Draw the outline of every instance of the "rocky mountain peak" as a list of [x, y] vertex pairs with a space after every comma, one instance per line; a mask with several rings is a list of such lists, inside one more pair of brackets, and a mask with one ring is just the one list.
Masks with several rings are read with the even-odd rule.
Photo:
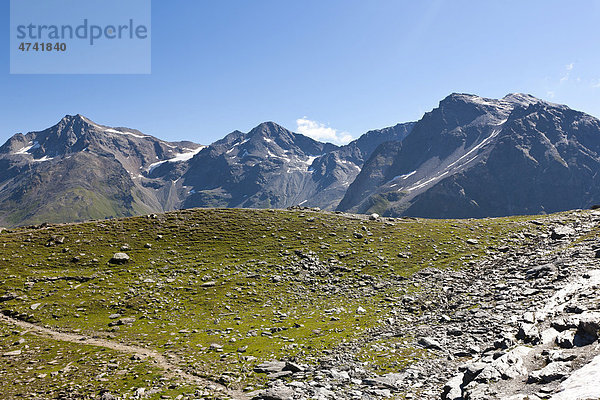
[[292, 132], [288, 130], [274, 122], [268, 121], [260, 124], [251, 130], [247, 135], [249, 138], [256, 137], [273, 139], [278, 138], [289, 138]]
[[62, 118], [60, 122], [65, 122], [67, 123], [77, 121], [91, 121], [88, 119], [80, 114], [71, 115], [67, 114]]
[[505, 120], [514, 108], [514, 105], [506, 101], [481, 97], [476, 95], [461, 93], [453, 93], [445, 98], [439, 103], [439, 107], [430, 112], [425, 114], [423, 120], [435, 121], [435, 125], [441, 123], [445, 124], [447, 129], [451, 130], [458, 126], [464, 126], [469, 124], [481, 117], [487, 119]]
[[287, 131], [287, 129], [286, 129], [280, 125], [272, 121], [266, 121], [253, 128], [251, 132], [255, 132], [267, 133], [274, 132]]
[[68, 136], [74, 138], [80, 138], [86, 135], [89, 131], [94, 129], [97, 125], [90, 120], [79, 114], [74, 115], [67, 115], [60, 120], [57, 124], [47, 130], [51, 134], [48, 139]]
[[530, 94], [520, 93], [510, 93], [500, 99], [493, 99], [465, 93], [452, 93], [440, 102], [440, 108], [448, 109], [449, 108], [461, 108], [467, 106], [475, 107], [487, 111], [494, 109], [501, 111], [508, 112], [512, 111], [514, 108], [519, 107], [527, 108], [532, 105], [536, 105], [540, 104], [547, 107], [566, 108], [564, 106], [544, 101]]
[[424, 116], [395, 151], [388, 145], [377, 150], [348, 189], [339, 207], [343, 211], [375, 212], [379, 214], [437, 217], [475, 217], [549, 212], [588, 207], [598, 202], [597, 177], [600, 149], [600, 121], [586, 114], [521, 93], [510, 94], [501, 99], [489, 99], [468, 94], [454, 93], [440, 102], [440, 106]]
[[499, 101], [495, 99], [485, 98], [477, 95], [465, 93], [452, 93], [445, 98], [440, 102], [440, 106], [452, 104], [473, 104], [482, 105], [497, 106]]
[[532, 95], [523, 93], [509, 93], [501, 99], [503, 100], [512, 103], [524, 106], [527, 106], [531, 104], [536, 104], [544, 101], [537, 98]]

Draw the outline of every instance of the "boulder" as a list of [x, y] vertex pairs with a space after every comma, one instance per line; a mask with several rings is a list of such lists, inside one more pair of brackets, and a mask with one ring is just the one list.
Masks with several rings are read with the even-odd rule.
[[487, 365], [486, 363], [482, 362], [470, 362], [458, 368], [462, 372], [463, 380], [463, 384], [467, 384], [471, 382]]
[[503, 379], [513, 379], [519, 376], [527, 374], [527, 370], [524, 366], [523, 359], [532, 349], [524, 346], [519, 346], [495, 360], [481, 371], [474, 380], [481, 382], [488, 382]]
[[517, 339], [523, 340], [526, 343], [530, 343], [537, 344], [540, 340], [540, 334], [538, 329], [535, 324], [526, 323], [522, 323], [519, 328], [517, 335], [516, 334]]
[[283, 371], [286, 366], [286, 362], [276, 361], [269, 361], [261, 363], [255, 366], [254, 371], [254, 372], [259, 373], [265, 373], [269, 374], [276, 373]]
[[135, 318], [131, 317], [124, 317], [126, 318], [121, 318], [117, 321], [117, 325], [131, 325], [135, 322]]
[[419, 338], [418, 343], [419, 344], [425, 348], [430, 349], [442, 350], [443, 349], [441, 344], [434, 339], [429, 337], [421, 337], [423, 338]]
[[570, 363], [566, 362], [552, 362], [545, 367], [539, 370], [533, 372], [529, 374], [528, 382], [533, 383], [549, 383], [558, 380], [562, 380], [567, 377], [571, 370]]
[[529, 279], [539, 278], [547, 276], [556, 274], [558, 268], [552, 263], [546, 264], [530, 268], [526, 272], [526, 278]]
[[553, 229], [551, 233], [551, 238], [555, 240], [563, 239], [564, 238], [575, 234], [576, 232], [574, 229], [566, 226], [558, 226]]
[[111, 259], [110, 258], [109, 263], [114, 264], [124, 264], [130, 261], [130, 258], [126, 253], [120, 252], [119, 253], [115, 253]]
[[462, 387], [464, 376], [462, 373], [457, 375], [448, 381], [443, 388], [442, 396], [442, 400], [462, 400], [463, 398], [462, 391]]
[[588, 335], [595, 339], [599, 338], [600, 328], [600, 312], [583, 312], [579, 317], [579, 323], [577, 327], [577, 333], [581, 335]]
[[404, 378], [406, 374], [398, 373], [388, 373], [388, 374], [371, 379], [367, 379], [363, 380], [363, 384], [364, 383], [371, 386], [387, 388], [394, 389], [398, 389]]
[[556, 344], [560, 347], [565, 349], [569, 349], [574, 347], [575, 335], [575, 331], [569, 330], [568, 330], [558, 334], [556, 338]]
[[281, 384], [267, 389], [260, 395], [254, 398], [256, 399], [267, 400], [292, 400], [294, 395], [294, 389], [285, 385]]
[[285, 371], [290, 371], [294, 373], [303, 372], [305, 371], [305, 368], [303, 366], [293, 362], [286, 362], [285, 365], [286, 366], [282, 369]]

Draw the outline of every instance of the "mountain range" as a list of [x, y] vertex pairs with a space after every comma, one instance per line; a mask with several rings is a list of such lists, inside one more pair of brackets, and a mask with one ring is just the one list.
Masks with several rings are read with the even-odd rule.
[[357, 213], [378, 213], [382, 215], [445, 218], [481, 217], [546, 213], [590, 206], [600, 202], [600, 120], [566, 106], [550, 103], [525, 94], [510, 94], [501, 99], [489, 99], [467, 94], [451, 94], [419, 120], [368, 132], [344, 147], [319, 142], [270, 122], [263, 123], [248, 132], [235, 131], [208, 146], [190, 142], [167, 142], [133, 129], [100, 125], [81, 115], [66, 116], [57, 124], [43, 131], [13, 135], [0, 149], [0, 226], [14, 226], [46, 222], [68, 222], [119, 217], [197, 207], [285, 208], [296, 205]]

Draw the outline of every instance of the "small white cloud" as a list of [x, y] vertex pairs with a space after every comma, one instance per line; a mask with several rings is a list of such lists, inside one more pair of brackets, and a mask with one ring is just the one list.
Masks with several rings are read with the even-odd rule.
[[338, 144], [346, 144], [355, 139], [347, 132], [341, 132], [322, 123], [310, 120], [306, 117], [304, 117], [296, 120], [298, 132], [304, 135], [319, 141], [323, 141]]
[[597, 80], [592, 80], [591, 87], [594, 88], [600, 88], [600, 79], [595, 79]]
[[547, 96], [551, 99], [553, 99], [555, 96], [555, 92], [553, 91], [547, 91]]
[[572, 71], [574, 67], [574, 63], [571, 63], [565, 66], [565, 71], [566, 71], [562, 78], [560, 80], [561, 83], [568, 81], [570, 77], [571, 71]]

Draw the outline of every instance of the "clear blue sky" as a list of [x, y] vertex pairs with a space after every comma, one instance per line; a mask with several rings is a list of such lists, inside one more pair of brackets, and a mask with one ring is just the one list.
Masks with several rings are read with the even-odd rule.
[[306, 116], [305, 129], [327, 127], [356, 137], [368, 130], [418, 119], [451, 92], [467, 92], [489, 97], [501, 97], [510, 92], [526, 92], [600, 117], [600, 1], [584, 1], [372, 0], [310, 0], [292, 1], [270, 0], [154, 0], [152, 6], [152, 75], [9, 75], [9, 1], [1, 1], [3, 33], [0, 37], [2, 72], [0, 76], [0, 143], [15, 133], [45, 129], [67, 114], [81, 113], [101, 124], [131, 127], [168, 140], [185, 139], [207, 144], [236, 129], [247, 131], [262, 121], [272, 120], [297, 131], [297, 120]]

